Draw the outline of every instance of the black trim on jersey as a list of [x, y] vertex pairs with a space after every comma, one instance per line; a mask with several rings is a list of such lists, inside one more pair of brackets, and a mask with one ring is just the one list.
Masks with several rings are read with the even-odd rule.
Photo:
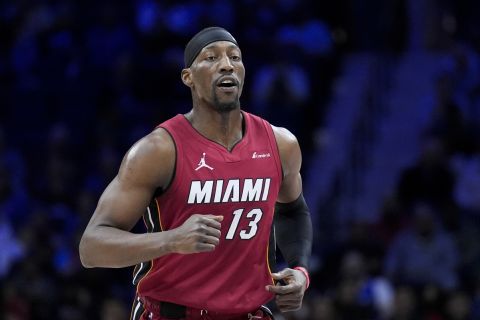
[[162, 231], [161, 227], [160, 218], [160, 210], [157, 201], [154, 197], [148, 206], [146, 214], [150, 214], [153, 224], [151, 231], [149, 229], [149, 232], [157, 232]]
[[148, 262], [143, 262], [139, 264], [136, 265], [134, 271], [134, 277], [132, 281], [132, 284], [136, 286], [140, 281], [146, 275], [150, 269], [152, 264], [151, 261], [146, 261]]
[[[148, 233], [157, 232], [162, 231], [160, 221], [159, 214], [159, 210], [156, 199], [153, 197], [143, 216], [143, 219]], [[133, 285], [137, 285], [140, 281], [150, 270], [152, 265], [152, 261], [146, 261], [140, 263], [135, 266], [133, 273], [133, 279], [132, 281]]]
[[276, 242], [275, 227], [273, 223], [272, 222], [269, 241], [268, 254], [268, 261], [271, 272], [275, 272], [276, 268]]
[[156, 198], [160, 196], [164, 193], [164, 190], [160, 187], [156, 189], [154, 193], [153, 198]]
[[130, 316], [130, 320], [140, 320], [145, 310], [141, 301], [138, 296], [136, 296], [133, 303]]

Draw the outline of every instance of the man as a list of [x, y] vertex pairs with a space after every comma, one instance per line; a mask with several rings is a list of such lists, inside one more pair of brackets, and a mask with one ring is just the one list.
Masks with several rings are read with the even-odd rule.
[[[275, 297], [278, 308], [283, 312], [299, 309], [309, 281], [307, 269], [312, 239], [312, 228], [308, 208], [303, 198], [300, 172], [301, 154], [297, 140], [288, 130], [272, 126], [265, 121], [241, 110], [239, 99], [243, 89], [245, 71], [240, 48], [231, 34], [223, 28], [211, 27], [201, 31], [190, 40], [185, 49], [185, 68], [181, 73], [182, 82], [191, 88], [193, 107], [186, 115], [179, 115], [161, 124], [152, 132], [132, 146], [123, 159], [119, 172], [104, 192], [80, 242], [80, 254], [83, 265], [87, 267], [123, 267], [135, 265], [133, 282], [137, 285], [137, 293], [132, 312], [132, 319], [270, 319], [269, 310], [261, 305]], [[272, 274], [269, 265], [269, 238], [275, 210], [275, 226], [279, 247], [290, 267]], [[130, 231], [142, 215], [148, 232], [144, 234], [134, 234]]]

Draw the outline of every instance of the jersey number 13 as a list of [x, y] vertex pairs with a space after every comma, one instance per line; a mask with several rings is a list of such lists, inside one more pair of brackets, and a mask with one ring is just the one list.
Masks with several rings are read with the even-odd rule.
[[[239, 235], [241, 239], [245, 239], [246, 240], [250, 239], [256, 235], [258, 228], [258, 224], [262, 217], [263, 213], [261, 209], [255, 208], [248, 212], [246, 216], [249, 220], [248, 228], [239, 231]], [[238, 209], [233, 212], [234, 217], [227, 234], [225, 238], [230, 240], [234, 238], [237, 231], [238, 226], [243, 214], [244, 209]]]

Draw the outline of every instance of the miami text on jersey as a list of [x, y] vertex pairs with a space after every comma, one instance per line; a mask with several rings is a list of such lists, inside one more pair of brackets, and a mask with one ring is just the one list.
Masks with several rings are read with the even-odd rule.
[[249, 178], [245, 179], [215, 180], [195, 181], [191, 181], [191, 183], [188, 200], [188, 204], [211, 203], [244, 202], [261, 201], [267, 201], [269, 192], [271, 179], [269, 178], [262, 178], [252, 179]]

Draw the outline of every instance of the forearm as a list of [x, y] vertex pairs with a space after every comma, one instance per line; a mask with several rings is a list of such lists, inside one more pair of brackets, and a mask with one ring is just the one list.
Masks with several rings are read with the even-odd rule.
[[86, 267], [105, 267], [118, 268], [130, 266], [168, 254], [172, 252], [171, 235], [171, 231], [140, 234], [136, 234], [116, 228], [108, 226], [96, 226], [89, 230], [87, 229], [81, 240], [79, 247], [80, 257], [82, 264]]
[[277, 204], [275, 214], [275, 228], [277, 239], [277, 243], [284, 258], [291, 268], [299, 266], [308, 268], [312, 245], [312, 225], [309, 211], [302, 194], [298, 199], [290, 203]]

